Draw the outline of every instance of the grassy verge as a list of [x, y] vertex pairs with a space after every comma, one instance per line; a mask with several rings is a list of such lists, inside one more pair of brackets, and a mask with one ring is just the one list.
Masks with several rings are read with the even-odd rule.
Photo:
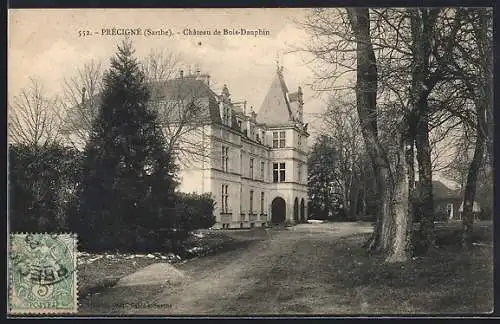
[[397, 313], [453, 313], [457, 314], [472, 313], [487, 313], [493, 311], [493, 254], [491, 228], [478, 228], [474, 230], [475, 247], [467, 252], [461, 250], [459, 246], [461, 232], [454, 228], [438, 230], [438, 248], [423, 257], [414, 258], [406, 263], [390, 264], [384, 263], [381, 256], [370, 256], [359, 246], [367, 237], [367, 235], [356, 235], [340, 240], [332, 253], [337, 256], [334, 267], [336, 273], [333, 291], [344, 292], [338, 295], [339, 304], [345, 305], [347, 310], [354, 307], [364, 313], [392, 314]]

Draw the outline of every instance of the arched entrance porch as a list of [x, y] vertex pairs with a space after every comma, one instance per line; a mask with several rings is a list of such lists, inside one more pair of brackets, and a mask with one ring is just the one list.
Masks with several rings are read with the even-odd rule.
[[280, 197], [275, 197], [277, 198], [274, 198], [271, 204], [271, 220], [272, 224], [281, 224], [285, 222], [286, 214], [286, 203], [284, 199]]

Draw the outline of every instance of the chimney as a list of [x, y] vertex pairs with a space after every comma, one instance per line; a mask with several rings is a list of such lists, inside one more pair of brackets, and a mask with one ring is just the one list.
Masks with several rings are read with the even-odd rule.
[[246, 116], [246, 108], [247, 102], [246, 99], [243, 103], [243, 104], [244, 109], [243, 107], [243, 112]]

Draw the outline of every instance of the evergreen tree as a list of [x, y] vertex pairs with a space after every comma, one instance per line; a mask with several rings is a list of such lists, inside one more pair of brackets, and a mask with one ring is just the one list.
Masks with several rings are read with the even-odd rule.
[[325, 134], [318, 137], [313, 145], [308, 161], [308, 189], [311, 202], [311, 213], [315, 214], [315, 219], [328, 219], [329, 212], [333, 213], [337, 212], [338, 207], [341, 202], [341, 191], [337, 181], [340, 176], [336, 173], [338, 169], [337, 165], [337, 153], [333, 139]]
[[166, 153], [164, 142], [159, 125], [156, 112], [147, 107], [150, 96], [145, 79], [134, 56], [134, 51], [131, 42], [125, 41], [118, 48], [116, 55], [111, 58], [111, 66], [105, 74], [102, 101], [98, 115], [93, 124], [89, 140], [85, 149], [81, 190], [81, 204], [78, 228], [83, 246], [93, 250], [115, 249], [126, 250], [140, 250], [139, 242], [148, 241], [150, 249], [156, 243], [150, 234], [156, 229], [170, 225], [168, 219], [169, 209], [175, 205], [174, 191], [177, 184], [174, 178], [175, 170], [174, 158]]

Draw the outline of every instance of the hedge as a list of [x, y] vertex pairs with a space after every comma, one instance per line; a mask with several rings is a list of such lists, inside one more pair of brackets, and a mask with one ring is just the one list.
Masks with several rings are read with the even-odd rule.
[[81, 179], [81, 153], [73, 149], [57, 145], [38, 147], [31, 147], [23, 145], [10, 145], [9, 150], [9, 216], [10, 232], [64, 232], [68, 231], [85, 233], [98, 230], [97, 239], [86, 242], [84, 235], [80, 235], [80, 246], [89, 251], [107, 251], [114, 250], [139, 252], [166, 251], [178, 251], [191, 230], [209, 228], [215, 224], [213, 212], [215, 202], [209, 194], [175, 193], [175, 207], [158, 211], [158, 221], [147, 228], [135, 225], [125, 225], [119, 228], [114, 227], [94, 229], [81, 228], [87, 224], [79, 219], [80, 203], [78, 197], [78, 185]]

